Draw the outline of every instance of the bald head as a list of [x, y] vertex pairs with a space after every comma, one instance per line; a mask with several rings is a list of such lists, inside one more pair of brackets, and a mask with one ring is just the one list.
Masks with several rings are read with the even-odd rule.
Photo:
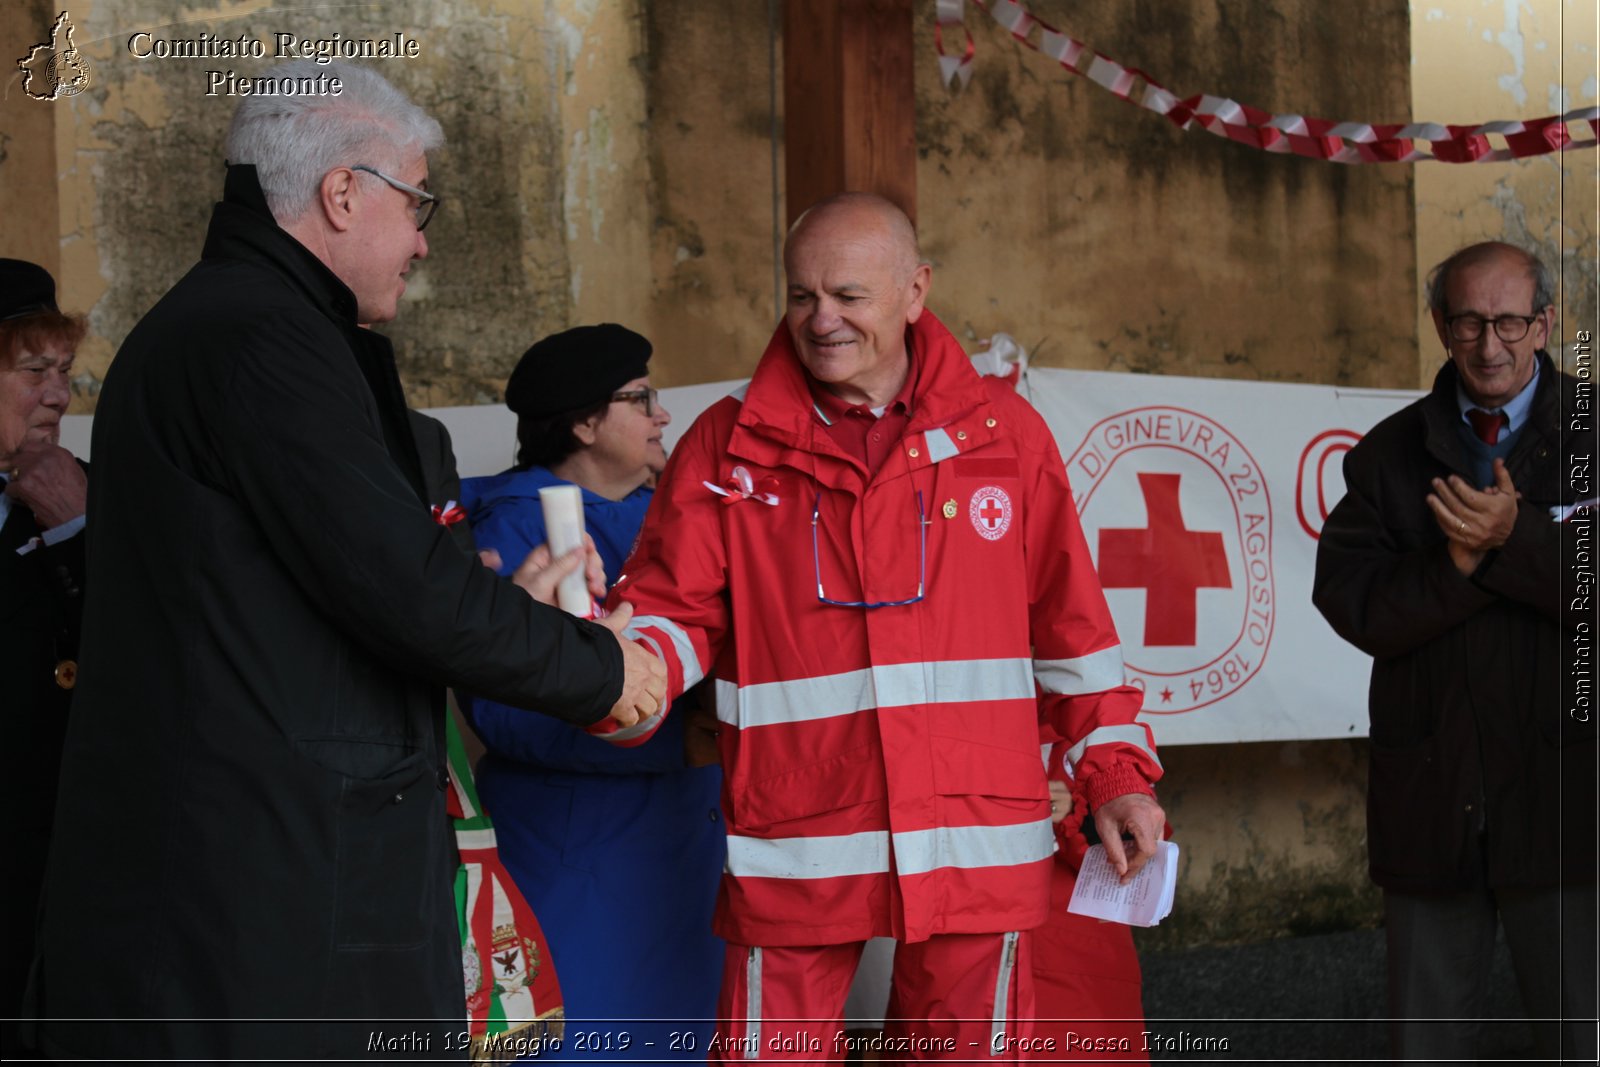
[[831, 232], [835, 228], [855, 233], [860, 239], [880, 245], [886, 260], [901, 277], [908, 275], [922, 263], [915, 226], [897, 205], [880, 195], [861, 192], [844, 192], [819, 202], [801, 214], [790, 229], [785, 242], [785, 264], [787, 268], [791, 248], [813, 231]]
[[920, 261], [914, 228], [901, 210], [886, 199], [871, 194], [847, 193], [816, 204], [796, 221], [785, 244], [784, 261], [787, 278], [787, 325], [800, 361], [817, 385], [854, 404], [882, 405], [892, 400], [906, 380], [910, 365], [906, 339], [907, 329], [921, 316], [931, 277], [930, 267]]

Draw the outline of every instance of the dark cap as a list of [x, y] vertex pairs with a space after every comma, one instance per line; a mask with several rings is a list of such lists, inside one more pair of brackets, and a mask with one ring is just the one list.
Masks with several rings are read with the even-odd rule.
[[542, 418], [599, 405], [626, 383], [646, 375], [652, 346], [644, 337], [620, 325], [609, 323], [576, 327], [540, 340], [524, 353], [510, 377], [505, 392], [507, 406], [520, 417]]
[[55, 284], [50, 274], [43, 268], [31, 262], [0, 257], [0, 321], [43, 312], [60, 313], [55, 298]]

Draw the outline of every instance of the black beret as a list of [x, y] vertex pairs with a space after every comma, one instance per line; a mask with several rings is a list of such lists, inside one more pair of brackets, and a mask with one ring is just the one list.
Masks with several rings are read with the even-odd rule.
[[505, 394], [507, 406], [520, 417], [542, 418], [599, 405], [630, 381], [646, 376], [652, 346], [644, 337], [620, 325], [609, 323], [576, 327], [542, 339], [529, 348], [521, 358], [508, 381]]
[[43, 268], [33, 263], [16, 259], [0, 258], [0, 321], [42, 312], [60, 313], [55, 298], [55, 284], [50, 274]]

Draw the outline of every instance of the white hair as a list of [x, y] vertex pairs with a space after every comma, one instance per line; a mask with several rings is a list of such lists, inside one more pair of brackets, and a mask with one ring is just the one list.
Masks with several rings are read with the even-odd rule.
[[[283, 91], [246, 96], [236, 110], [226, 141], [226, 157], [230, 164], [253, 164], [269, 207], [279, 224], [298, 220], [316, 201], [322, 178], [332, 169], [361, 163], [383, 170], [397, 170], [418, 153], [435, 150], [445, 142], [441, 126], [380, 75], [370, 69], [343, 62], [321, 64], [301, 58], [276, 66], [252, 81], [276, 83]], [[340, 94], [297, 92], [300, 86], [323, 75], [343, 84]]]

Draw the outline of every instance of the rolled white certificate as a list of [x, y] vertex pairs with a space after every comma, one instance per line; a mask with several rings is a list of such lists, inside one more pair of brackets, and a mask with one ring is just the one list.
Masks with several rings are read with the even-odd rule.
[[[584, 528], [581, 488], [575, 485], [543, 487], [539, 491], [544, 517], [547, 541], [553, 557], [558, 558], [583, 544]], [[557, 588], [557, 601], [560, 608], [568, 613], [585, 618], [592, 617], [592, 603], [587, 585], [585, 568], [581, 567], [560, 581]]]

